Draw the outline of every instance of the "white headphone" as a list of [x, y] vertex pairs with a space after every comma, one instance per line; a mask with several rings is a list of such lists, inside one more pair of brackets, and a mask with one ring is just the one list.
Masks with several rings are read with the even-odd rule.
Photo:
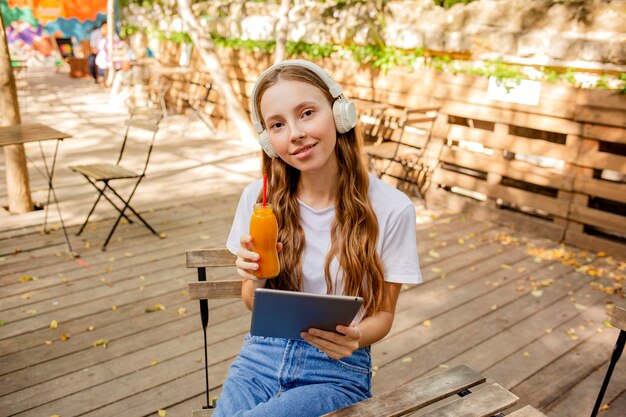
[[311, 62], [304, 60], [285, 60], [265, 70], [259, 77], [253, 88], [251, 95], [251, 113], [255, 130], [259, 134], [258, 141], [265, 152], [270, 158], [274, 158], [278, 156], [269, 139], [269, 135], [267, 131], [261, 123], [262, 117], [255, 105], [258, 87], [261, 81], [269, 74], [278, 68], [286, 66], [299, 66], [304, 67], [312, 71], [321, 78], [328, 88], [331, 95], [335, 100], [332, 107], [333, 111], [335, 126], [338, 133], [346, 133], [356, 126], [357, 122], [356, 110], [354, 104], [343, 95], [340, 86], [319, 66]]

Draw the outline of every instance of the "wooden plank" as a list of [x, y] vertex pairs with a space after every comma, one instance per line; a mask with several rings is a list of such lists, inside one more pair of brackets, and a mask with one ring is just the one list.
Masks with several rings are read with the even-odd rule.
[[439, 374], [410, 382], [392, 390], [336, 411], [326, 414], [327, 417], [338, 417], [357, 416], [361, 417], [400, 416], [419, 409], [462, 391], [485, 381], [485, 378], [467, 366], [461, 365]]
[[568, 228], [565, 233], [564, 242], [568, 244], [593, 251], [602, 251], [618, 258], [626, 258], [626, 245], [598, 236], [591, 235], [575, 230], [568, 226]]
[[544, 414], [533, 407], [529, 405], [528, 405], [514, 412], [506, 415], [509, 417], [546, 417], [545, 414]]
[[581, 106], [597, 107], [604, 108], [626, 110], [626, 100], [623, 95], [617, 94], [615, 91], [599, 89], [577, 89], [578, 91], [576, 98], [576, 105]]
[[612, 126], [618, 127], [623, 129], [626, 128], [626, 111], [622, 109], [609, 108], [604, 107], [576, 106], [573, 120], [584, 123], [591, 123]]
[[485, 130], [456, 125], [451, 125], [447, 136], [449, 140], [476, 142], [493, 149], [506, 150], [517, 153], [537, 155], [573, 162], [577, 162], [577, 149], [554, 143], [538, 139], [532, 139], [519, 136], [498, 133]]
[[500, 385], [496, 383], [476, 391], [470, 395], [457, 399], [423, 415], [423, 417], [456, 417], [466, 415], [476, 417], [490, 417], [514, 405], [519, 401], [518, 397], [507, 390]]
[[451, 171], [440, 169], [433, 176], [433, 182], [450, 186], [455, 186], [481, 193], [492, 199], [500, 198], [511, 203], [541, 210], [557, 216], [565, 218], [568, 214], [568, 200], [561, 198], [553, 198], [518, 189], [497, 184], [488, 184], [487, 181]]
[[242, 289], [242, 281], [219, 281], [197, 282], [188, 282], [188, 296], [190, 300], [211, 299], [236, 298], [240, 298]]
[[7, 126], [0, 126], [0, 146], [3, 146], [17, 144], [23, 144], [29, 142], [33, 142], [51, 140], [61, 140], [70, 137], [68, 133], [61, 132], [46, 125], [39, 123], [33, 124], [22, 124]]
[[441, 112], [462, 117], [487, 121], [498, 122], [536, 129], [539, 125], [544, 130], [558, 133], [569, 134], [580, 134], [581, 129], [580, 124], [574, 121], [562, 118], [550, 117], [504, 109], [495, 109], [488, 106], [480, 106], [448, 100], [441, 100]]
[[[598, 345], [604, 345], [615, 340], [615, 333], [606, 331], [600, 333], [593, 328], [594, 332], [586, 339], [570, 348], [567, 357], [556, 357], [552, 359], [541, 369], [534, 374], [529, 376], [511, 389], [514, 393], [540, 408], [544, 408], [558, 399], [564, 393], [575, 387], [579, 381], [602, 366], [610, 357], [610, 349], [598, 349]], [[529, 347], [527, 351], [532, 355], [541, 353]], [[580, 326], [573, 330], [580, 334]], [[545, 386], [550, 386], [551, 390], [546, 390]], [[554, 378], [554, 375], [562, 375], [558, 378]], [[605, 306], [598, 306], [598, 310]]]
[[611, 318], [611, 325], [623, 331], [626, 331], [626, 308], [619, 306], [615, 306], [612, 313]]
[[611, 142], [626, 144], [626, 129], [621, 128], [617, 127], [609, 126], [587, 123], [583, 123], [583, 128], [582, 135], [587, 138], [592, 139], [596, 139]]
[[601, 152], [597, 150], [589, 150], [581, 155], [579, 159], [574, 162], [580, 166], [601, 169], [605, 169], [620, 172], [626, 172], [626, 156], [623, 156], [605, 152]]
[[211, 417], [213, 413], [213, 410], [211, 409], [195, 409], [193, 410], [192, 411], [192, 417]]
[[[530, 343], [523, 350], [529, 353], [526, 357], [521, 351], [504, 359], [484, 372], [485, 376], [501, 383], [531, 403], [536, 404], [529, 398], [530, 392], [525, 389], [523, 394], [516, 389], [524, 384], [529, 390], [533, 390], [542, 400], [548, 402], [546, 395], [556, 394], [571, 388], [571, 384], [579, 379], [569, 370], [564, 373], [556, 371], [563, 379], [555, 380], [549, 366], [561, 358], [560, 363], [554, 369], [564, 369], [571, 360], [581, 364], [580, 360], [586, 360], [586, 356], [569, 356], [569, 352], [576, 347], [581, 345], [590, 337], [598, 338], [602, 344], [615, 340], [608, 332], [598, 333], [596, 326], [589, 326], [589, 322], [600, 323], [606, 318], [604, 301], [593, 305], [586, 305], [579, 315], [556, 328], [552, 329], [551, 333]], [[590, 354], [598, 349], [593, 349], [594, 343], [588, 343], [590, 350], [586, 348], [580, 351]], [[546, 382], [555, 389], [547, 393], [541, 382]], [[586, 375], [596, 368], [592, 367], [586, 371], [577, 369], [582, 374]], [[519, 360], [519, 355], [522, 355], [523, 360]], [[573, 304], [571, 308], [576, 308]]]
[[574, 190], [580, 193], [590, 196], [600, 197], [619, 202], [626, 203], [626, 183], [620, 183], [592, 178], [588, 176], [578, 175], [574, 180]]
[[[527, 105], [488, 99], [487, 86], [459, 85], [443, 83], [436, 83], [433, 95], [438, 99], [491, 107], [495, 109], [503, 109], [541, 115], [571, 119], [574, 115], [575, 109], [570, 98], [569, 102], [566, 97], [556, 98], [545, 91], [542, 91], [537, 105]], [[415, 83], [421, 83], [416, 80]]]
[[626, 220], [623, 216], [605, 211], [595, 209], [581, 205], [573, 204], [570, 209], [569, 218], [574, 221], [585, 224], [626, 235]]
[[[517, 272], [517, 269], [529, 267], [529, 262], [522, 260], [515, 262], [504, 263], [512, 268], [506, 269], [500, 266], [498, 271], [489, 275], [489, 280], [478, 279], [470, 285], [448, 289], [451, 296], [457, 297], [455, 290], [459, 292], [468, 291], [470, 295], [466, 303], [460, 304], [453, 310], [435, 315], [426, 313], [426, 318], [431, 324], [430, 328], [416, 326], [408, 332], [383, 340], [380, 345], [385, 345], [384, 358], [390, 357], [394, 360], [379, 367], [378, 372], [374, 381], [375, 386], [387, 386], [401, 383], [412, 373], [420, 374], [436, 370], [438, 363], [447, 366], [463, 363], [455, 359], [460, 356], [477, 366], [483, 364], [465, 353], [470, 347], [481, 346], [473, 351], [475, 352], [482, 348], [486, 357], [490, 360], [489, 355], [493, 354], [495, 358], [506, 357], [505, 353], [498, 353], [496, 345], [489, 345], [489, 340], [495, 338], [503, 332], [507, 333], [513, 324], [532, 316], [539, 310], [558, 300], [562, 300], [567, 296], [559, 291], [566, 287], [565, 282], [558, 284], [559, 289], [544, 294], [545, 298], [533, 303], [526, 302], [532, 297], [529, 291], [517, 291], [516, 288], [529, 276], [539, 280], [560, 278], [564, 271], [555, 265], [556, 274], [548, 274], [545, 270], [530, 269], [526, 272]], [[418, 360], [426, 354], [431, 355], [433, 361], [424, 363]], [[573, 276], [568, 282], [575, 282]], [[395, 347], [399, 344], [407, 347]], [[399, 348], [402, 353], [397, 354]]]
[[477, 170], [483, 170], [487, 167], [490, 172], [527, 182], [535, 184], [559, 189], [567, 191], [573, 191], [572, 179], [550, 169], [536, 166], [523, 161], [508, 160], [503, 158], [499, 153], [491, 155], [483, 154], [459, 148], [444, 147], [439, 160], [453, 164]]
[[186, 252], [186, 264], [188, 268], [209, 267], [217, 267], [234, 266], [235, 264], [236, 256], [231, 253], [227, 248], [211, 248], [209, 249], [190, 250]]
[[[601, 367], [592, 372], [571, 389], [564, 393], [555, 401], [548, 406], [541, 409], [549, 416], [574, 416], [579, 414], [581, 410], [592, 410], [595, 403], [609, 364], [608, 359]], [[613, 417], [621, 416], [626, 408], [616, 408], [618, 413], [611, 413], [618, 404], [620, 399], [626, 400], [626, 396], [623, 392], [626, 382], [626, 362], [620, 361], [614, 369], [611, 379], [604, 396], [602, 403], [610, 406], [608, 410], [603, 411], [601, 415], [604, 417], [612, 416]], [[598, 349], [604, 349], [607, 353], [612, 350], [612, 346], [599, 346]]]

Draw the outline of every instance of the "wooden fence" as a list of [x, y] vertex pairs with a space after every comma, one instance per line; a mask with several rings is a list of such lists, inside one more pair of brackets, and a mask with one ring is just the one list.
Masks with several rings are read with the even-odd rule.
[[[537, 106], [490, 100], [487, 95], [488, 79], [480, 77], [423, 70], [396, 69], [384, 74], [354, 62], [328, 59], [318, 63], [330, 72], [350, 97], [377, 102], [400, 108], [411, 108], [439, 105], [440, 111], [424, 156], [426, 163], [435, 168], [427, 199], [470, 211], [478, 216], [496, 217], [564, 242], [596, 251], [626, 257], [626, 97], [604, 90], [587, 90], [543, 83]], [[220, 49], [218, 54], [231, 79], [231, 84], [244, 106], [248, 109], [248, 95], [258, 75], [271, 64], [271, 57], [263, 54]], [[194, 53], [191, 66], [201, 67], [199, 57]], [[221, 105], [218, 97], [212, 106]], [[225, 112], [219, 112], [219, 117], [225, 117]]]

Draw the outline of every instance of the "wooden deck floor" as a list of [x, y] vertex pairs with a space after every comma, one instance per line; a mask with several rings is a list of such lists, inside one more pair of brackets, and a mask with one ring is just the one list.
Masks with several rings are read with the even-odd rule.
[[[69, 257], [53, 206], [51, 212], [54, 231], [41, 235], [42, 211], [16, 216], [0, 214], [0, 416], [155, 416], [160, 409], [170, 416], [190, 416], [190, 410], [204, 404], [203, 341], [196, 302], [186, 301], [185, 283], [196, 279], [194, 271], [184, 268], [184, 250], [224, 244], [240, 191], [257, 175], [256, 154], [228, 134], [210, 135], [199, 122], [175, 116], [164, 122], [149, 174], [133, 201], [164, 239], [157, 238], [141, 225], [124, 223], [118, 229], [107, 252], [99, 249], [112, 223], [113, 210], [102, 204], [83, 236], [74, 236], [96, 193], [66, 165], [113, 158], [119, 142], [126, 111], [107, 102], [106, 92], [85, 80], [70, 80], [66, 74], [46, 74], [34, 71], [27, 75], [31, 88], [21, 96], [23, 122], [45, 122], [74, 136], [62, 142], [55, 181], [62, 213], [71, 234], [71, 242], [80, 258]], [[529, 403], [551, 416], [589, 416], [618, 333], [604, 324], [611, 304], [625, 305], [624, 299], [603, 290], [624, 278], [625, 261], [564, 247], [553, 242], [517, 233], [501, 225], [471, 220], [462, 214], [417, 205], [419, 250], [425, 283], [403, 289], [391, 335], [374, 346], [374, 394], [463, 362], [522, 397], [520, 405]], [[212, 303], [208, 336], [211, 386], [219, 388], [248, 328], [250, 316], [239, 300]], [[605, 417], [623, 416], [626, 405], [626, 359], [617, 366], [605, 398]], [[45, 201], [46, 181], [31, 167], [32, 193], [38, 202]], [[7, 205], [4, 158], [1, 163], [0, 203]], [[34, 164], [40, 163], [38, 144], [29, 144], [26, 149]], [[44, 152], [51, 153], [54, 144], [44, 144]]]

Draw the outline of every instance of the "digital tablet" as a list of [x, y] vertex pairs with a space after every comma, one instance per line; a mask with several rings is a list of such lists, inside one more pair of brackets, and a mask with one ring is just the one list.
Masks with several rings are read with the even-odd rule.
[[255, 292], [255, 297], [252, 315], [250, 333], [255, 336], [275, 337], [291, 339], [302, 339], [300, 333], [311, 328], [316, 328], [331, 331], [336, 331], [336, 325], [342, 325], [349, 326], [363, 304], [362, 297], [335, 295], [317, 294], [259, 288]]

